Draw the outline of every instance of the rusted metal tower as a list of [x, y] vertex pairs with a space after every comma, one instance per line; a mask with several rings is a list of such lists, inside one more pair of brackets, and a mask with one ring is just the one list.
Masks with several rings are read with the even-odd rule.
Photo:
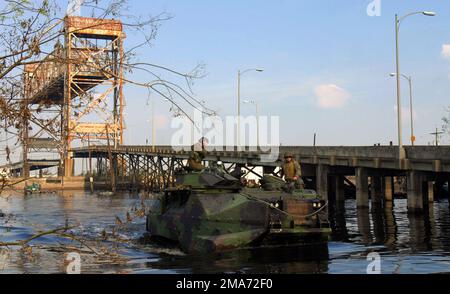
[[64, 20], [64, 44], [56, 43], [54, 50], [39, 63], [25, 67], [24, 82], [25, 87], [24, 96], [24, 102], [30, 111], [28, 122], [23, 125], [30, 125], [33, 130], [27, 130], [22, 132], [24, 167], [24, 175], [26, 175], [25, 162], [29, 152], [33, 151], [39, 151], [43, 148], [57, 150], [61, 160], [61, 166], [65, 176], [73, 176], [73, 159], [71, 153], [71, 148], [80, 142], [88, 140], [97, 144], [103, 144], [110, 143], [116, 145], [123, 143], [123, 132], [124, 128], [123, 113], [124, 108], [123, 87], [123, 66], [124, 58], [123, 43], [125, 36], [121, 22], [116, 20], [67, 16]]

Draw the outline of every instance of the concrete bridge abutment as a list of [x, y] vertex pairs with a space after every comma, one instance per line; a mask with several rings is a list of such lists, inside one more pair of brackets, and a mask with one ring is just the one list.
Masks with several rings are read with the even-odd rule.
[[335, 197], [335, 202], [339, 204], [345, 202], [345, 191], [344, 176], [340, 175], [336, 175], [332, 176], [332, 185], [334, 192], [333, 190]]
[[433, 181], [429, 181], [428, 184], [428, 191], [427, 195], [428, 197], [428, 201], [429, 203], [433, 203], [434, 202], [435, 194], [435, 182]]
[[423, 172], [417, 171], [409, 171], [407, 174], [407, 189], [408, 213], [423, 213], [425, 209], [429, 208], [429, 202], [432, 197], [434, 201], [433, 188], [433, 182], [429, 182], [427, 174]]
[[381, 176], [374, 175], [376, 176], [371, 176], [371, 196], [372, 204], [377, 205], [381, 205], [383, 201], [382, 185], [382, 180]]
[[357, 208], [368, 208], [369, 206], [369, 193], [368, 172], [366, 168], [363, 168], [359, 167], [355, 169], [356, 195]]
[[329, 194], [329, 179], [328, 181], [329, 175], [329, 166], [327, 165], [322, 165], [318, 164], [316, 168], [316, 191], [320, 196], [323, 199], [328, 201], [329, 197], [328, 192]]
[[385, 202], [391, 202], [393, 201], [394, 189], [394, 182], [393, 177], [389, 176], [390, 177], [383, 177], [382, 180], [382, 186]]

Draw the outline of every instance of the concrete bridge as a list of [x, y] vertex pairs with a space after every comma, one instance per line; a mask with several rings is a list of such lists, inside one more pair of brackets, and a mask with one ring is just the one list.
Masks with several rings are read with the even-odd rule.
[[[292, 152], [302, 165], [303, 176], [314, 178], [316, 191], [323, 197], [336, 202], [344, 202], [344, 184], [347, 176], [355, 176], [357, 206], [361, 208], [369, 208], [369, 197], [373, 204], [380, 204], [384, 201], [392, 201], [394, 190], [393, 177], [405, 177], [407, 182], [408, 207], [410, 212], [422, 212], [429, 202], [434, 200], [434, 192], [437, 186], [441, 186], [450, 179], [450, 146], [423, 146], [405, 147], [406, 157], [400, 161], [398, 157], [398, 147], [392, 146], [353, 147], [349, 146], [320, 147], [280, 146], [279, 152], [274, 161], [266, 162], [260, 159], [269, 152], [251, 151], [248, 147], [238, 151], [235, 147], [227, 148], [215, 148], [207, 153], [206, 161], [219, 160], [239, 168], [243, 168], [259, 176], [263, 176], [255, 171], [255, 167], [263, 167], [263, 174], [278, 174], [284, 152]], [[125, 164], [130, 172], [140, 175], [138, 170], [142, 169], [159, 174], [167, 179], [163, 183], [168, 184], [172, 169], [186, 164], [186, 160], [189, 156], [189, 148], [183, 148], [184, 151], [176, 151], [170, 146], [119, 146], [115, 148], [109, 148], [105, 146], [92, 146], [88, 148], [76, 148], [72, 150], [72, 158], [98, 158], [105, 161], [114, 161], [117, 168], [117, 160]]]
[[[34, 171], [37, 170], [41, 171], [44, 169], [50, 168], [52, 167], [56, 167], [60, 165], [60, 160], [56, 159], [28, 159], [27, 162], [27, 166], [30, 171]], [[8, 169], [12, 175], [17, 176], [22, 175], [22, 174], [24, 167], [24, 163], [25, 162], [21, 161], [20, 162], [16, 162], [11, 164], [0, 165], [0, 169]]]

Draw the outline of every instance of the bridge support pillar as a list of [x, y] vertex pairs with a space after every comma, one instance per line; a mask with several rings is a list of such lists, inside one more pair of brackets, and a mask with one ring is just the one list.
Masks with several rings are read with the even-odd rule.
[[355, 179], [356, 183], [356, 193], [357, 207], [360, 208], [365, 208], [369, 207], [368, 182], [367, 169], [359, 167], [357, 168], [356, 169], [356, 175]]
[[25, 178], [25, 179], [30, 177], [30, 167], [28, 161], [29, 160], [27, 160], [23, 162], [22, 173], [22, 177]]
[[[447, 196], [449, 196], [450, 198], [450, 176], [448, 176], [447, 179]], [[450, 204], [450, 201], [449, 202]]]
[[333, 179], [333, 186], [334, 190], [335, 198], [336, 203], [341, 203], [345, 201], [345, 197], [344, 180], [344, 176], [343, 176], [337, 175], [339, 176], [333, 176], [332, 181]]
[[392, 202], [394, 193], [394, 190], [393, 177], [383, 177], [383, 190], [386, 203], [387, 202]]
[[407, 186], [408, 208], [408, 213], [419, 213], [423, 212], [424, 208], [424, 203], [425, 197], [424, 197], [427, 193], [428, 186], [426, 182], [426, 175], [420, 172], [414, 171], [409, 171], [407, 178]]
[[382, 203], [382, 181], [381, 177], [377, 176], [372, 176], [371, 179], [371, 196], [372, 204], [376, 204], [378, 205]]
[[69, 157], [65, 159], [64, 166], [64, 176], [68, 177], [72, 177], [73, 176], [74, 166], [74, 160], [71, 158]]
[[325, 165], [317, 165], [316, 172], [316, 190], [319, 195], [323, 200], [327, 200], [329, 199], [328, 194], [328, 181], [329, 167]]
[[449, 205], [450, 203], [450, 175], [447, 179], [447, 190], [445, 194], [443, 195], [446, 195], [449, 199]]
[[428, 200], [431, 204], [432, 202], [433, 204], [434, 200], [435, 183], [431, 181], [429, 181], [428, 184]]
[[[446, 182], [446, 179], [442, 177], [437, 177], [435, 182], [435, 186], [436, 190], [440, 196], [441, 195], [450, 196], [450, 191], [445, 191], [444, 187]], [[449, 202], [450, 204], [450, 201]]]

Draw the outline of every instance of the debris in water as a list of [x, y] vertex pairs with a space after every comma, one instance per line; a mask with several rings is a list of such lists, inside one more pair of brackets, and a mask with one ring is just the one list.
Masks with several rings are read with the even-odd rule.
[[102, 239], [105, 240], [107, 239], [107, 234], [105, 230], [103, 229], [101, 233]]
[[115, 221], [116, 225], [121, 226], [123, 223], [119, 217], [117, 215]]

